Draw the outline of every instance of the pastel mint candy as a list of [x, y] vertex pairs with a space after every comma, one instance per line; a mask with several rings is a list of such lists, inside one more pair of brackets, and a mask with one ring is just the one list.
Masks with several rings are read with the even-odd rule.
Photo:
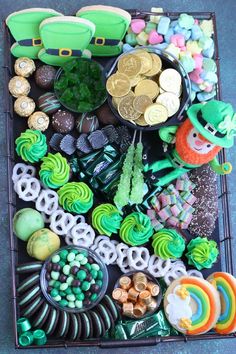
[[174, 29], [174, 32], [177, 34], [182, 34], [184, 37], [186, 41], [191, 37], [191, 31], [183, 28], [181, 27], [177, 24]]
[[[130, 46], [134, 46], [137, 45], [136, 35], [133, 33], [128, 33], [125, 37], [125, 39], [126, 43], [130, 45]], [[123, 49], [124, 51], [124, 48]]]
[[162, 16], [160, 19], [157, 29], [157, 31], [159, 34], [166, 35], [166, 34], [168, 31], [170, 23], [170, 18], [165, 16]]
[[217, 73], [211, 72], [207, 72], [203, 71], [200, 75], [203, 80], [208, 82], [212, 84], [216, 84], [218, 82], [218, 78], [216, 74]]
[[145, 30], [144, 28], [145, 33], [149, 34], [152, 30], [156, 30], [157, 26], [156, 27], [156, 23], [150, 22], [149, 21], [146, 25]]
[[169, 28], [169, 29], [165, 35], [164, 38], [166, 43], [170, 43], [171, 36], [174, 35], [174, 31], [173, 28]]
[[202, 51], [202, 53], [205, 57], [210, 58], [212, 58], [214, 54], [214, 42], [213, 42], [211, 47], [207, 49]]
[[160, 50], [165, 50], [168, 46], [168, 44], [166, 43], [161, 43], [153, 46], [157, 48]]
[[180, 15], [178, 20], [178, 24], [183, 28], [187, 29], [191, 29], [192, 28], [194, 24], [194, 20], [193, 16], [192, 16], [184, 13]]
[[203, 67], [204, 71], [209, 72], [215, 72], [217, 71], [217, 67], [215, 61], [213, 59], [209, 58], [203, 58]]
[[181, 57], [180, 61], [182, 64], [187, 73], [191, 72], [193, 71], [195, 67], [195, 63], [192, 57], [186, 55], [186, 56]]
[[191, 39], [194, 40], [199, 40], [203, 35], [203, 33], [200, 27], [199, 26], [199, 25], [194, 24], [191, 30]]
[[190, 98], [192, 102], [195, 100], [196, 96], [196, 92], [195, 91], [191, 91], [191, 93]]
[[172, 22], [171, 20], [170, 27], [171, 28], [173, 28], [178, 24], [178, 20], [173, 20]]
[[203, 36], [199, 39], [199, 43], [198, 41], [200, 47], [204, 50], [205, 50], [211, 47], [213, 42], [212, 38], [210, 38], [204, 35], [205, 36]]
[[214, 89], [213, 91], [209, 93], [205, 92], [201, 92], [197, 94], [197, 99], [201, 102], [207, 101], [214, 98], [216, 96], [216, 92]]
[[191, 82], [191, 90], [195, 92], [200, 92], [201, 90], [199, 87], [199, 85], [193, 82]]

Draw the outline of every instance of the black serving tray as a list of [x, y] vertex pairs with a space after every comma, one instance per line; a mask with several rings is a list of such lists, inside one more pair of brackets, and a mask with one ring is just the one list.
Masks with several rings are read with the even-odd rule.
[[[8, 81], [14, 74], [13, 67], [14, 59], [10, 53], [10, 48], [12, 39], [5, 23], [3, 23], [4, 39], [4, 53], [5, 57], [4, 70], [5, 74], [4, 81], [6, 131], [7, 137], [7, 154], [8, 186], [9, 238], [10, 236], [10, 247], [11, 263], [13, 307], [14, 314], [13, 319], [13, 325], [15, 336], [15, 344], [16, 348], [24, 348], [19, 345], [16, 324], [19, 312], [18, 302], [16, 289], [19, 282], [19, 276], [15, 273], [16, 265], [19, 263], [30, 261], [30, 257], [26, 254], [26, 244], [13, 235], [12, 220], [16, 210], [26, 206], [31, 207], [30, 203], [23, 202], [16, 196], [11, 179], [12, 171], [14, 164], [20, 161], [15, 153], [14, 146], [15, 139], [21, 132], [27, 128], [27, 119], [18, 117], [13, 110], [13, 100], [8, 91]], [[230, 222], [230, 217], [227, 180], [226, 176], [220, 176], [218, 185], [219, 197], [219, 216], [215, 230], [212, 236], [217, 243], [220, 249], [220, 256], [218, 261], [211, 270], [203, 271], [203, 275], [206, 276], [214, 271], [226, 271], [233, 274], [232, 244], [231, 243], [232, 236]], [[97, 339], [72, 342], [50, 338], [46, 345], [42, 346], [41, 348], [78, 347], [88, 346], [92, 347], [109, 348], [147, 346], [155, 345], [161, 342], [174, 342], [181, 341], [215, 339], [233, 338], [236, 335], [220, 335], [214, 332], [210, 332], [206, 334], [195, 336], [184, 336], [184, 335], [164, 337], [155, 337], [132, 340]], [[215, 56], [219, 81], [217, 88], [217, 97], [219, 100], [221, 96], [220, 87], [219, 60], [216, 25], [215, 13], [193, 12], [189, 14], [199, 19], [212, 19], [214, 26]], [[121, 274], [117, 266], [109, 266], [110, 281], [108, 291], [109, 293], [113, 287], [116, 280]], [[131, 14], [133, 18], [140, 18], [147, 19], [154, 13], [136, 10], [128, 10]], [[37, 87], [30, 78], [31, 87], [31, 95], [34, 99], [44, 92]], [[98, 61], [103, 65], [107, 64], [113, 58], [99, 58]], [[144, 136], [144, 141], [151, 140], [154, 132], [146, 132]], [[218, 156], [221, 163], [225, 162], [225, 152], [223, 149]], [[177, 18], [180, 13], [164, 13], [173, 19]], [[23, 349], [40, 348], [39, 346], [32, 345]], [[49, 129], [46, 134], [48, 137], [52, 135], [52, 131]], [[162, 15], [157, 12], [156, 15]]]

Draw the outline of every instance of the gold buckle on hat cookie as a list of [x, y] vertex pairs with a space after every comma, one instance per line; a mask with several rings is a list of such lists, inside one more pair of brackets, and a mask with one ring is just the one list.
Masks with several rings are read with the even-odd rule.
[[[103, 37], [96, 37], [95, 40], [95, 45], [100, 46], [106, 45], [105, 44], [105, 38]], [[97, 42], [100, 41], [102, 42]]]
[[68, 57], [72, 55], [72, 49], [68, 48], [60, 48], [59, 51], [59, 56], [64, 57]]
[[32, 46], [41, 46], [42, 44], [41, 38], [40, 37], [38, 38], [32, 38]]

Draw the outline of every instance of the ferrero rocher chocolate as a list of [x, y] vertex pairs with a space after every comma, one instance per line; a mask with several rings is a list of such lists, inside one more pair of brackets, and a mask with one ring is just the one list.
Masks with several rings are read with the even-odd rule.
[[44, 112], [38, 111], [36, 112], [34, 112], [28, 119], [28, 127], [31, 129], [37, 130], [44, 131], [48, 128], [49, 124], [49, 118]]
[[15, 61], [14, 68], [16, 75], [18, 75], [26, 78], [30, 76], [36, 69], [36, 67], [34, 62], [32, 59], [25, 57], [20, 57]]
[[27, 96], [30, 91], [30, 85], [28, 81], [28, 80], [21, 76], [14, 76], [9, 82], [8, 87], [10, 92], [13, 97], [17, 98], [21, 96]]
[[14, 104], [14, 110], [19, 116], [24, 117], [28, 117], [34, 112], [35, 108], [35, 103], [32, 98], [30, 98], [26, 96], [21, 96], [19, 97], [18, 97]]
[[[122, 118], [129, 121], [135, 125], [144, 126], [153, 126], [164, 122], [178, 111], [180, 106], [180, 97], [182, 93], [182, 79], [180, 73], [174, 69], [162, 69], [162, 59], [155, 53], [150, 53], [144, 49], [139, 49], [128, 54], [122, 55], [118, 61], [116, 73], [110, 76], [107, 81], [107, 90], [112, 97], [112, 103], [114, 107], [118, 112]], [[128, 99], [122, 101], [122, 99], [135, 94], [134, 100]], [[162, 106], [154, 106], [155, 101]]]

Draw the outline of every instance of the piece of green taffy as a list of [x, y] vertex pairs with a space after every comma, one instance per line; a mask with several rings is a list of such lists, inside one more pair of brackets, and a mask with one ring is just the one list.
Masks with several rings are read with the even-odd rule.
[[118, 209], [113, 205], [108, 203], [105, 203], [98, 206], [93, 210], [92, 215], [92, 224], [95, 229], [101, 234], [104, 234], [110, 237], [112, 233], [117, 233], [120, 228], [121, 224], [122, 218]]
[[24, 161], [32, 163], [38, 162], [40, 159], [44, 157], [47, 151], [47, 149], [46, 136], [39, 131], [40, 130], [35, 130], [27, 129], [26, 131], [21, 133], [21, 135], [17, 138], [15, 142], [16, 144], [16, 151], [17, 153]]
[[176, 230], [172, 229], [167, 229], [163, 228], [163, 229], [153, 235], [153, 240], [152, 244], [154, 251], [155, 255], [156, 255], [163, 259], [167, 259], [171, 258], [173, 259], [180, 258], [182, 255], [184, 251], [185, 247], [185, 241], [183, 238]]
[[54, 154], [48, 153], [48, 155], [42, 159], [43, 163], [41, 165], [39, 173], [40, 178], [44, 185], [50, 188], [55, 189], [56, 189], [62, 186], [66, 183], [68, 182], [70, 175], [70, 169], [69, 164], [68, 164], [66, 159], [59, 153]]
[[132, 246], [136, 246], [141, 245], [147, 242], [152, 235], [153, 233], [153, 228], [150, 221], [149, 217], [141, 212], [134, 212], [130, 214], [123, 220], [123, 221], [121, 225], [120, 232], [119, 234], [121, 239], [127, 244], [131, 245]]
[[188, 264], [193, 266], [200, 270], [204, 268], [211, 268], [214, 262], [215, 263], [216, 262], [219, 252], [218, 248], [217, 247], [217, 243], [213, 240], [209, 240], [205, 237], [201, 238], [202, 237], [195, 237], [197, 238], [191, 240], [188, 245], [187, 247], [188, 253], [187, 251], [186, 256], [188, 260]]
[[85, 213], [92, 207], [93, 203], [93, 193], [86, 183], [82, 182], [71, 182], [66, 184], [58, 190], [59, 202], [59, 203], [63, 208], [64, 209], [70, 212], [73, 212], [77, 214], [81, 214]]

